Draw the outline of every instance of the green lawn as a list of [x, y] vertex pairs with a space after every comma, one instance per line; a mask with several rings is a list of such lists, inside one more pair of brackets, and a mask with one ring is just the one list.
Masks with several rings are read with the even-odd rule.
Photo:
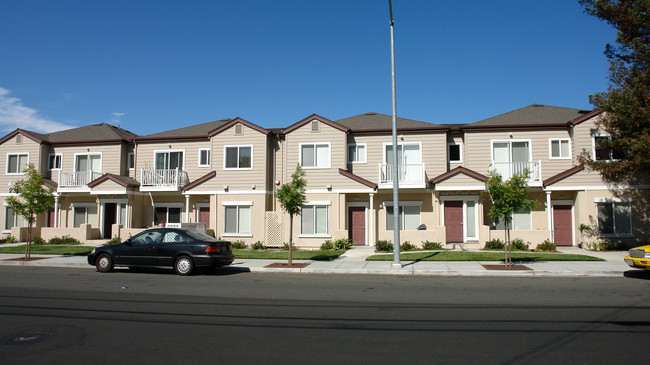
[[[505, 255], [503, 251], [499, 252], [485, 251], [481, 252], [471, 251], [437, 251], [435, 252], [405, 252], [401, 253], [401, 260], [406, 261], [500, 261], [504, 260]], [[513, 252], [512, 255], [513, 260], [518, 261], [530, 262], [539, 261], [605, 261], [607, 260], [584, 255], [550, 253], [520, 252]], [[367, 261], [393, 261], [393, 253], [389, 254], [379, 254], [368, 257]]]
[[[288, 260], [288, 251], [282, 250], [259, 250], [237, 249], [233, 249], [233, 253], [237, 259], [272, 259], [281, 260], [279, 259]], [[309, 251], [293, 250], [293, 259], [300, 260], [307, 260], [330, 261], [336, 259], [346, 251], [315, 250], [313, 251]]]
[[[73, 245], [37, 245], [31, 244], [31, 254], [63, 255], [86, 255], [90, 253], [93, 248], [94, 247]], [[25, 245], [19, 245], [21, 246], [0, 247], [0, 254], [25, 254]]]

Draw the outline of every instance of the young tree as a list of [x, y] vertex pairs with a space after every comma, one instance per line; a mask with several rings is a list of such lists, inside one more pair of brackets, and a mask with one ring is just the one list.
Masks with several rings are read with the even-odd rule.
[[610, 86], [608, 90], [590, 96], [590, 102], [596, 107], [604, 112], [598, 123], [601, 128], [611, 136], [611, 140], [602, 140], [602, 147], [610, 150], [614, 159], [593, 159], [591, 153], [583, 152], [578, 159], [592, 170], [599, 171], [605, 180], [612, 182], [623, 182], [650, 170], [650, 105], [650, 0], [578, 0], [584, 7], [587, 14], [600, 18], [617, 29], [616, 45], [607, 44], [604, 52], [610, 63], [609, 70]]
[[11, 196], [7, 198], [7, 203], [12, 209], [14, 213], [24, 217], [28, 224], [28, 236], [25, 254], [25, 259], [28, 260], [31, 256], [31, 243], [32, 239], [31, 234], [33, 224], [38, 214], [53, 209], [54, 204], [53, 197], [51, 190], [44, 187], [42, 177], [36, 170], [33, 164], [28, 164], [25, 172], [26, 178], [13, 184], [11, 191], [19, 196]]
[[510, 179], [504, 182], [500, 174], [496, 172], [490, 172], [486, 185], [492, 202], [492, 206], [487, 214], [496, 221], [503, 220], [506, 234], [505, 241], [505, 261], [506, 265], [512, 265], [512, 260], [510, 240], [510, 230], [512, 219], [512, 214], [517, 211], [522, 210], [529, 211], [537, 206], [537, 201], [527, 200], [527, 181], [529, 174], [527, 170], [524, 175], [517, 174], [513, 175]]
[[289, 246], [288, 265], [292, 266], [292, 258], [293, 244], [292, 240], [293, 222], [293, 216], [300, 214], [302, 209], [306, 202], [305, 192], [306, 190], [306, 181], [304, 178], [305, 173], [298, 164], [295, 171], [292, 175], [292, 180], [288, 183], [281, 186], [277, 193], [278, 200], [283, 208], [289, 215]]

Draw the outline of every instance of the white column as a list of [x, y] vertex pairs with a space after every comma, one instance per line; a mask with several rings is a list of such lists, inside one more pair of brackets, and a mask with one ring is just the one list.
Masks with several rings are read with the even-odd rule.
[[57, 194], [55, 195], [54, 212], [54, 227], [58, 228], [59, 226], [59, 195]]
[[369, 218], [368, 220], [369, 224], [368, 245], [370, 246], [374, 246], [374, 230], [375, 224], [374, 203], [374, 193], [370, 193], [369, 196]]
[[549, 239], [552, 243], [554, 240], [553, 236], [552, 215], [551, 194], [551, 191], [546, 191], [546, 196], [547, 214], [547, 218], [549, 234]]
[[189, 217], [190, 196], [188, 193], [186, 196], [185, 194], [186, 201], [185, 206], [186, 210], [185, 219], [185, 223], [189, 223], [190, 222]]

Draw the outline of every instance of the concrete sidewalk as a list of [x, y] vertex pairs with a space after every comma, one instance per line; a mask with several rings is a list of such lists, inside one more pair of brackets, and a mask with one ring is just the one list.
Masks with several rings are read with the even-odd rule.
[[[295, 263], [308, 263], [304, 268], [272, 268], [267, 266], [274, 263], [286, 263], [286, 260], [265, 260], [237, 259], [229, 266], [218, 269], [224, 271], [249, 272], [269, 272], [336, 274], [416, 275], [443, 276], [550, 276], [567, 277], [592, 276], [623, 277], [626, 271], [643, 271], [630, 268], [623, 260], [628, 251], [600, 252], [587, 251], [579, 248], [571, 247], [558, 249], [561, 253], [578, 254], [599, 257], [607, 260], [602, 262], [526, 262], [516, 263], [526, 267], [521, 270], [498, 270], [488, 269], [490, 265], [497, 265], [501, 262], [481, 262], [477, 261], [451, 262], [402, 261], [402, 268], [393, 268], [393, 261], [365, 261], [366, 257], [375, 254], [373, 247], [357, 246], [333, 261], [322, 261], [294, 260]], [[24, 256], [20, 254], [0, 254], [0, 265], [56, 267], [79, 267], [95, 270], [93, 266], [87, 265], [86, 256], [32, 255], [33, 261], [16, 261]]]

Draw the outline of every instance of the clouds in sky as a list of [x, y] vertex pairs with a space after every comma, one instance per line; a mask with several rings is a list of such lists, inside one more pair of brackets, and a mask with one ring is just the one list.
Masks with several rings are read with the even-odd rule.
[[58, 131], [76, 127], [68, 125], [48, 119], [39, 115], [37, 110], [23, 105], [21, 99], [9, 96], [10, 91], [0, 87], [0, 130], [9, 132], [17, 128], [43, 133], [48, 133]]

